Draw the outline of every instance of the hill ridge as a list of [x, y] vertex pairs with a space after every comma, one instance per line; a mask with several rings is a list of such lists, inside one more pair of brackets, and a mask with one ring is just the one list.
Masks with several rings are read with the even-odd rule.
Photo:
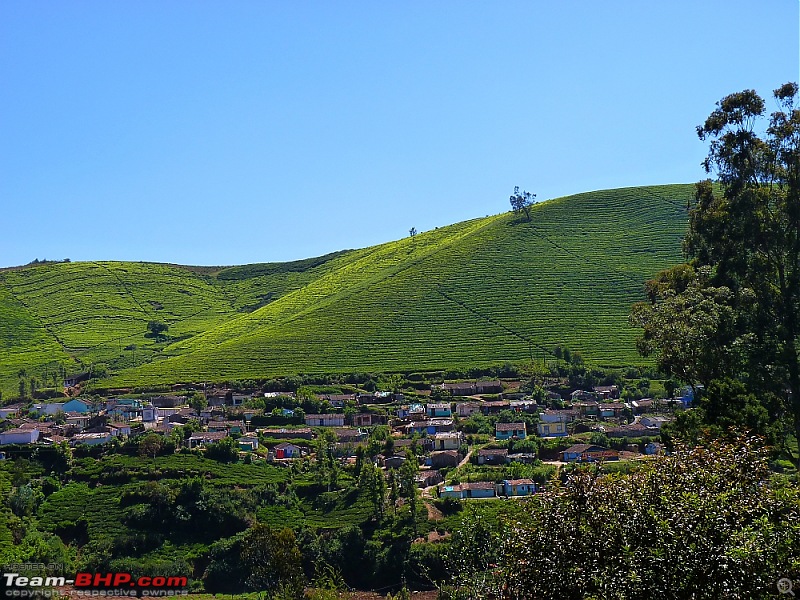
[[[10, 327], [0, 331], [0, 389], [13, 393], [20, 365], [37, 374], [48, 363], [67, 364], [71, 369], [104, 362], [111, 375], [104, 385], [139, 385], [264, 377], [302, 372], [391, 371], [476, 366], [546, 355], [557, 344], [582, 352], [588, 361], [606, 365], [641, 364], [633, 345], [635, 333], [626, 322], [630, 304], [642, 298], [645, 279], [681, 260], [681, 241], [687, 225], [687, 205], [694, 191], [691, 183], [594, 191], [540, 202], [531, 210], [531, 220], [509, 213], [471, 219], [379, 245], [285, 263], [263, 263], [226, 267], [197, 267], [145, 262], [89, 261], [82, 263], [49, 263], [0, 272], [0, 313], [26, 323], [28, 333], [17, 337]], [[169, 340], [145, 337], [148, 319], [169, 323]], [[33, 317], [41, 324], [39, 334], [30, 329]], [[70, 361], [65, 353], [73, 353], [81, 362]]]

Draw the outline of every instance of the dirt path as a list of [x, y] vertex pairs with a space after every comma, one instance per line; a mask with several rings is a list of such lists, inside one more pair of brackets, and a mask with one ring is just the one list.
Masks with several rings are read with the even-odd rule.
[[467, 454], [465, 455], [464, 459], [460, 461], [456, 468], [460, 468], [468, 462], [471, 456], [475, 449], [473, 445], [469, 450]]
[[443, 513], [430, 502], [427, 500], [423, 500], [428, 514], [428, 519], [432, 521], [441, 521], [444, 517]]

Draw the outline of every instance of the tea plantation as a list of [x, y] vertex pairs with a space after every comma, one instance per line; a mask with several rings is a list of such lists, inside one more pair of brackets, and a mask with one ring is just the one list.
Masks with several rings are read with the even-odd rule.
[[[386, 244], [301, 261], [232, 267], [189, 267], [143, 263], [61, 263], [24, 267], [0, 273], [0, 384], [6, 395], [16, 393], [20, 370], [40, 378], [60, 367], [70, 371], [102, 363], [108, 374], [101, 385], [130, 386], [267, 377], [297, 373], [411, 370], [482, 366], [543, 356], [558, 344], [580, 352], [589, 363], [612, 366], [642, 363], [634, 348], [635, 331], [626, 321], [631, 304], [643, 298], [643, 282], [661, 269], [679, 262], [693, 185], [669, 185], [590, 192], [540, 203], [531, 210], [531, 220], [509, 213], [459, 223]], [[166, 323], [170, 328], [161, 338], [147, 333], [150, 320]]]

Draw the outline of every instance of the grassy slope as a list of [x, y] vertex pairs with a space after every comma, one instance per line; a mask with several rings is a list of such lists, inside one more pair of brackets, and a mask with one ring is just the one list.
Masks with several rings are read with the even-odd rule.
[[284, 265], [255, 265], [216, 270], [212, 275], [197, 269], [162, 264], [105, 262], [48, 264], [6, 271], [0, 275], [0, 387], [6, 398], [16, 393], [19, 370], [24, 368], [30, 375], [42, 379], [46, 368], [52, 374], [56, 365], [64, 364], [69, 372], [94, 363], [107, 363], [114, 372], [159, 359], [165, 343], [146, 336], [148, 321], [158, 320], [169, 324], [169, 336], [179, 339], [190, 337], [236, 317], [250, 304], [269, 301], [302, 286], [336, 262], [331, 257], [323, 261], [298, 261]]
[[[0, 388], [6, 398], [17, 391], [19, 370], [31, 370], [30, 375], [34, 374], [33, 367], [55, 362], [69, 362], [69, 356], [63, 349], [54, 335], [50, 332], [36, 315], [14, 296], [5, 282], [5, 277], [0, 274]], [[39, 376], [38, 369], [35, 374]]]
[[168, 347], [164, 353], [172, 358], [118, 375], [113, 384], [257, 377], [284, 373], [439, 368], [522, 359], [559, 343], [582, 352], [586, 359], [605, 364], [638, 363], [633, 344], [636, 332], [626, 324], [630, 304], [642, 297], [643, 281], [659, 270], [680, 260], [680, 240], [685, 230], [687, 200], [694, 188], [684, 185], [600, 191], [554, 200], [535, 207], [530, 223], [508, 214], [470, 221], [350, 254], [331, 261], [316, 279], [260, 309]]

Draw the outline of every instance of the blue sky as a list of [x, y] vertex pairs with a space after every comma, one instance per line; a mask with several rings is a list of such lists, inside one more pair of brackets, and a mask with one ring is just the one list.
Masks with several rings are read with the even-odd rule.
[[213, 265], [289, 260], [401, 238], [414, 226], [420, 231], [509, 209], [508, 198], [515, 185], [536, 193], [540, 200], [596, 189], [694, 181], [704, 177], [700, 164], [706, 150], [694, 131], [724, 95], [750, 87], [767, 97], [782, 83], [800, 78], [798, 0], [669, 2], [615, 1], [436, 2], [118, 1], [5, 1], [0, 4], [0, 193], [4, 224], [0, 238], [0, 266], [23, 264], [35, 259], [134, 260]]

